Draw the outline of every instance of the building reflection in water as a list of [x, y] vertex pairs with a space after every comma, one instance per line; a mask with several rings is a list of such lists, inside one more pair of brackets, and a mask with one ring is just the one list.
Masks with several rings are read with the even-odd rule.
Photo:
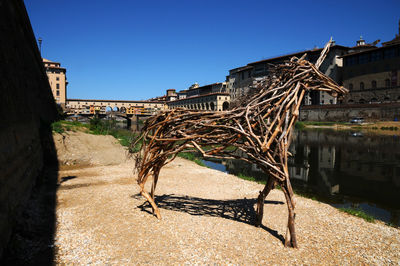
[[[293, 155], [289, 161], [289, 171], [293, 187], [298, 191], [316, 194], [336, 206], [348, 206], [359, 207], [380, 219], [399, 225], [400, 207], [400, 138], [396, 136], [376, 136], [326, 130], [304, 130], [295, 132], [290, 150]], [[255, 177], [256, 179], [265, 180], [265, 175], [257, 166], [236, 160], [231, 160], [223, 162], [227, 172], [238, 175], [242, 174]]]

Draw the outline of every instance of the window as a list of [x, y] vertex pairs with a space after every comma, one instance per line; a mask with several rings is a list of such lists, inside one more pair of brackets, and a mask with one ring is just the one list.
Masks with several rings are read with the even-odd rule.
[[382, 55], [381, 51], [376, 51], [372, 53], [371, 54], [371, 61], [376, 61], [381, 60], [382, 56]]
[[390, 58], [396, 57], [395, 56], [395, 49], [393, 48], [389, 48], [391, 49], [384, 50], [384, 57], [385, 59]]
[[360, 90], [364, 90], [364, 83], [362, 82], [360, 82]]
[[359, 64], [361, 64], [368, 63], [369, 61], [369, 55], [367, 54], [361, 54], [359, 57]]
[[59, 81], [59, 77], [56, 77], [56, 80]]
[[386, 88], [390, 87], [390, 79], [385, 79], [385, 87], [388, 87]]
[[350, 56], [352, 57], [348, 57], [345, 61], [346, 66], [356, 65], [358, 62], [358, 57], [356, 56]]
[[59, 84], [57, 82], [56, 87], [56, 89], [59, 89]]
[[60, 96], [60, 91], [58, 89], [56, 92], [56, 96]]
[[371, 83], [372, 89], [376, 89], [377, 85], [377, 83], [374, 79]]

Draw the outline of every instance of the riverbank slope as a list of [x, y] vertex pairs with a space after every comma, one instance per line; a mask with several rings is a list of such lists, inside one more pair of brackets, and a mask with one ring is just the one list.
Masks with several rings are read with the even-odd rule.
[[380, 121], [370, 122], [356, 123], [330, 122], [322, 122], [304, 121], [301, 122], [297, 122], [296, 127], [300, 129], [330, 129], [342, 131], [359, 131], [364, 132], [369, 134], [380, 135], [400, 135], [400, 121]]
[[255, 200], [262, 185], [211, 169], [199, 166], [192, 162], [179, 158], [162, 169], [156, 193], [158, 206], [161, 210], [162, 220], [158, 220], [150, 214], [151, 209], [140, 195], [133, 171], [134, 162], [126, 157], [125, 149], [113, 137], [89, 135], [81, 132], [70, 132], [66, 134], [54, 134], [60, 161], [64, 163], [59, 172], [59, 185], [57, 193], [55, 247], [57, 264], [86, 264], [90, 263], [123, 264], [176, 264], [191, 263], [248, 264], [352, 264], [356, 263], [377, 264], [400, 264], [400, 230], [380, 223], [370, 223], [342, 212], [328, 205], [307, 198], [297, 197], [296, 222], [299, 249], [284, 248], [282, 242], [286, 230], [287, 212], [284, 196], [281, 191], [275, 190], [267, 197], [263, 226], [259, 228], [253, 226]]

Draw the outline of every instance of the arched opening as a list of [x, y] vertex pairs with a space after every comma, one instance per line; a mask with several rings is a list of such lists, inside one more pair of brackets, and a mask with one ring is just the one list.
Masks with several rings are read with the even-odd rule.
[[204, 105], [206, 105], [206, 110], [209, 110], [209, 103], [208, 102]]
[[365, 104], [366, 100], [365, 102], [365, 99], [360, 99], [359, 102], [361, 104]]
[[204, 110], [205, 110], [205, 104], [203, 102], [201, 105], [201, 109]]
[[124, 106], [120, 108], [120, 112], [122, 113], [126, 113], [126, 108]]
[[391, 99], [387, 96], [385, 96], [384, 99], [385, 102], [389, 102], [390, 100]]
[[119, 110], [120, 109], [116, 106], [114, 106], [113, 109], [114, 112], [118, 112]]
[[373, 98], [369, 101], [372, 103], [378, 103], [378, 99], [377, 98]]
[[223, 107], [222, 105], [223, 109], [222, 107], [223, 111], [224, 111], [228, 110], [229, 106], [229, 103], [227, 102], [223, 102]]
[[105, 109], [106, 113], [112, 112], [112, 107], [111, 106], [107, 106]]
[[212, 109], [214, 112], [215, 108], [215, 105], [212, 101], [210, 104], [211, 111]]
[[350, 99], [349, 101], [348, 99], [348, 104], [353, 104], [354, 102], [354, 100]]
[[376, 89], [377, 87], [377, 82], [374, 80], [372, 80], [371, 85], [372, 89]]
[[400, 96], [398, 96], [397, 99], [397, 101], [400, 101]]

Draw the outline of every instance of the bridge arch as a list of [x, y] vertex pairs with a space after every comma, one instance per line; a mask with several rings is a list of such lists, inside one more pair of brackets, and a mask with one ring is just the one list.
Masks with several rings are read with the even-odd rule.
[[119, 110], [118, 106], [115, 106], [111, 109], [115, 112], [118, 112]]
[[122, 113], [126, 113], [126, 109], [123, 105], [120, 109], [121, 114]]
[[112, 112], [112, 107], [111, 106], [107, 106], [105, 109], [106, 113], [111, 112]]

